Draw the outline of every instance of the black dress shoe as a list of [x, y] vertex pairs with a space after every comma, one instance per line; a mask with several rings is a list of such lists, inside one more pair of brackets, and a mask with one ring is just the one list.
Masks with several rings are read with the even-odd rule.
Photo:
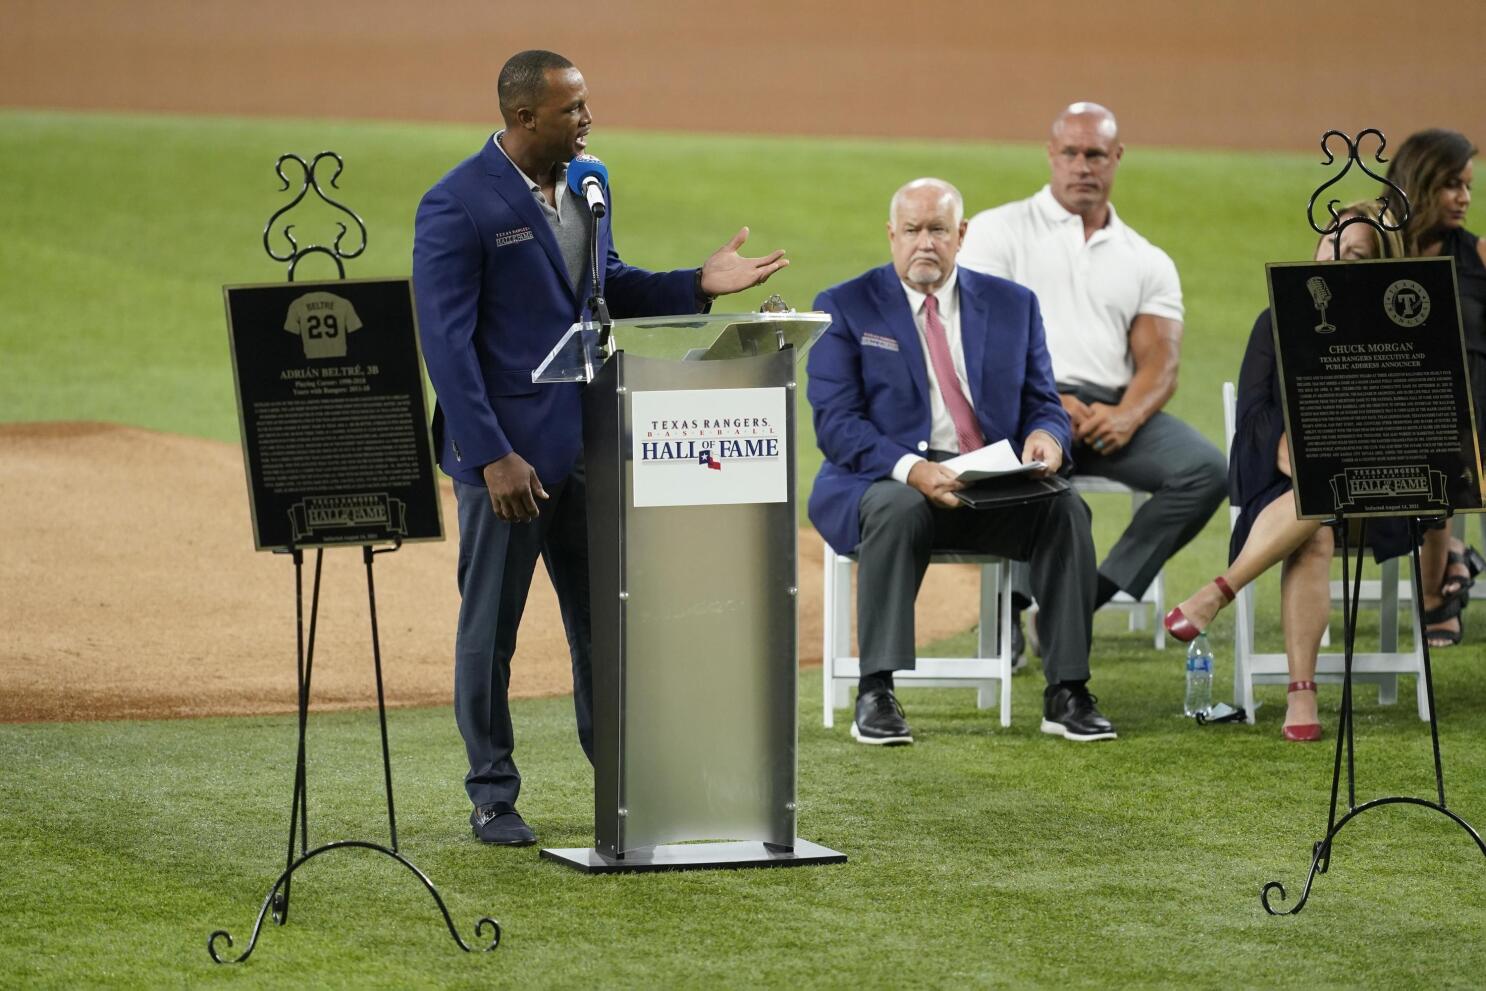
[[536, 843], [536, 836], [516, 810], [493, 805], [477, 807], [472, 813], [470, 819], [474, 833], [483, 843], [511, 846], [527, 846]]
[[911, 744], [913, 739], [902, 708], [891, 690], [887, 688], [877, 688], [858, 695], [855, 708], [855, 716], [851, 731], [852, 737], [860, 743], [879, 745], [896, 745]]
[[1041, 732], [1081, 742], [1116, 739], [1117, 734], [1113, 726], [1096, 708], [1097, 698], [1088, 692], [1086, 687], [1060, 684], [1049, 688], [1045, 693], [1044, 716], [1041, 725]]

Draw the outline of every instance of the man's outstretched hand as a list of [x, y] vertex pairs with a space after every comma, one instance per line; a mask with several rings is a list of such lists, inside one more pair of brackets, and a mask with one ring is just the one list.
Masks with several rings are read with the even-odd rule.
[[745, 226], [726, 244], [721, 247], [708, 258], [701, 270], [701, 289], [708, 297], [716, 297], [742, 291], [763, 283], [773, 274], [789, 264], [781, 248], [764, 257], [753, 258], [741, 256], [738, 251], [747, 241], [749, 229]]

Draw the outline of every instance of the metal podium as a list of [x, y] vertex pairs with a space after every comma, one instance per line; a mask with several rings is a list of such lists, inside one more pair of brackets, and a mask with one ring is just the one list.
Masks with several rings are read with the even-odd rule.
[[612, 322], [612, 353], [604, 353], [596, 325], [576, 324], [532, 376], [537, 382], [583, 382], [594, 678], [595, 847], [543, 850], [541, 856], [590, 873], [667, 869], [797, 865], [844, 862], [846, 856], [796, 837], [796, 664], [797, 608], [794, 419], [797, 356], [830, 324], [827, 314], [788, 312], [648, 318]]

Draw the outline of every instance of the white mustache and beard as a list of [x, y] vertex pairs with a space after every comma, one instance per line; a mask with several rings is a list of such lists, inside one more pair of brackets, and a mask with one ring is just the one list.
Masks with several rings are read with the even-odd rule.
[[919, 257], [911, 260], [908, 269], [908, 280], [916, 285], [931, 285], [941, 280], [946, 274], [941, 262], [936, 257]]

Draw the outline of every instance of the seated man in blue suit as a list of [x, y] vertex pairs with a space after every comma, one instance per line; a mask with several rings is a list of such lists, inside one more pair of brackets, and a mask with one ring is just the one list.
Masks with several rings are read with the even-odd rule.
[[786, 263], [780, 250], [760, 259], [739, 256], [746, 227], [699, 268], [657, 274], [623, 264], [613, 246], [612, 208], [596, 221], [584, 198], [566, 188], [568, 161], [584, 152], [592, 120], [584, 78], [569, 60], [548, 51], [528, 51], [512, 56], [499, 73], [498, 95], [505, 128], [435, 184], [423, 198], [416, 214], [413, 268], [421, 341], [437, 399], [433, 429], [442, 469], [454, 479], [460, 530], [458, 581], [461, 597], [455, 652], [455, 714], [470, 762], [465, 787], [474, 806], [470, 824], [482, 842], [527, 846], [536, 837], [515, 808], [520, 786], [507, 696], [511, 658], [536, 559], [542, 557], [556, 590], [570, 648], [579, 739], [592, 760], [589, 600], [580, 384], [532, 384], [531, 373], [584, 311], [590, 281], [588, 240], [596, 222], [601, 285], [612, 315], [618, 317], [705, 311], [712, 298], [758, 285]]
[[963, 484], [940, 461], [1006, 438], [1020, 448], [1022, 461], [1041, 460], [1056, 473], [1070, 444], [1070, 423], [1054, 385], [1036, 296], [1022, 286], [955, 266], [966, 228], [962, 197], [948, 182], [927, 178], [908, 183], [892, 197], [887, 229], [893, 263], [821, 292], [814, 306], [833, 315], [833, 324], [810, 351], [808, 392], [819, 446], [826, 457], [808, 501], [810, 519], [836, 552], [858, 554], [858, 628], [862, 670], [851, 735], [868, 744], [911, 744], [913, 736], [894, 693], [893, 672], [915, 667], [914, 601], [934, 548], [974, 549], [1030, 562], [1032, 588], [1047, 606], [1038, 616], [1046, 683], [1042, 732], [1078, 741], [1113, 739], [1117, 735], [1087, 689], [1095, 576], [1089, 509], [1072, 490], [1039, 501], [982, 511], [962, 509], [954, 494]]

